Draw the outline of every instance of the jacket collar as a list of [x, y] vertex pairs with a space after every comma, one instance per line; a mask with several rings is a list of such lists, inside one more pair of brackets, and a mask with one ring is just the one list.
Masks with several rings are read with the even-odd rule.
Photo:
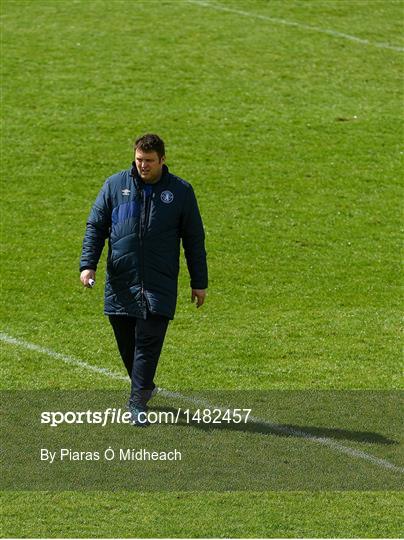
[[[162, 170], [162, 175], [160, 179], [157, 183], [153, 184], [156, 188], [157, 191], [167, 186], [169, 182], [169, 175], [170, 175], [168, 167], [164, 163]], [[130, 175], [133, 179], [137, 190], [141, 189], [143, 182], [137, 170], [135, 162], [133, 160]]]

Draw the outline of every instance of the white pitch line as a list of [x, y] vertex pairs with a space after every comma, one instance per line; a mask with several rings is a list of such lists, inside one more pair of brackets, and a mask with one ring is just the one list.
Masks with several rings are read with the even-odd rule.
[[[263, 425], [277, 432], [287, 436], [292, 436], [305, 439], [330, 448], [340, 453], [343, 453], [351, 457], [360, 458], [380, 467], [404, 474], [404, 468], [396, 465], [384, 459], [372, 455], [366, 452], [349, 447], [327, 437], [317, 437], [306, 432], [286, 426], [273, 423], [253, 416], [249, 416], [248, 421], [253, 423]], [[206, 400], [183, 395], [178, 393], [160, 389], [159, 393], [168, 397], [191, 402], [199, 406], [203, 406], [211, 409], [215, 408], [225, 411], [229, 408], [213, 406]]]
[[[288, 436], [292, 436], [302, 438], [315, 443], [320, 444], [340, 453], [345, 454], [349, 456], [367, 461], [378, 467], [404, 474], [404, 468], [396, 465], [386, 460], [348, 446], [343, 445], [327, 437], [317, 437], [301, 430], [294, 429], [287, 426], [278, 425], [256, 417], [250, 417], [249, 421], [267, 426], [273, 430]], [[128, 382], [128, 377], [107, 369], [98, 367], [66, 354], [59, 353], [50, 349], [10, 336], [7, 334], [0, 332], [0, 340], [8, 344], [34, 351], [62, 361], [70, 365], [91, 371], [118, 380], [122, 380]], [[190, 402], [196, 405], [201, 405], [212, 409], [217, 408], [223, 410], [227, 410], [223, 407], [215, 407], [206, 400], [184, 395], [180, 393], [162, 389], [158, 392], [163, 396]]]
[[10, 336], [4, 333], [0, 332], [0, 340], [9, 344], [18, 346], [20, 347], [47, 355], [71, 365], [92, 371], [99, 374], [105, 375], [114, 379], [128, 381], [128, 377], [126, 377], [110, 370], [89, 364], [83, 361], [68, 355], [60, 353], [44, 347], [19, 339]]
[[259, 19], [277, 24], [300, 28], [302, 29], [325, 34], [335, 37], [345, 39], [365, 45], [372, 46], [383, 49], [387, 49], [402, 52], [404, 51], [404, 47], [393, 45], [387, 43], [375, 42], [352, 35], [330, 29], [323, 28], [298, 22], [280, 18], [272, 17], [251, 12], [228, 7], [222, 5], [214, 4], [200, 0], [185, 0], [189, 3], [203, 7], [236, 14], [241, 16]]

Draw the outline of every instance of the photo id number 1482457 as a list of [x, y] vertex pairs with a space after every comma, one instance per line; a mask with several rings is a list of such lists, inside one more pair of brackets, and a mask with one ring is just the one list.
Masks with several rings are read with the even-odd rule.
[[211, 409], [206, 408], [204, 409], [198, 409], [193, 411], [189, 409], [185, 409], [181, 412], [185, 418], [187, 423], [204, 423], [209, 424], [234, 423], [238, 424], [247, 422], [252, 409], [221, 409], [217, 408]]

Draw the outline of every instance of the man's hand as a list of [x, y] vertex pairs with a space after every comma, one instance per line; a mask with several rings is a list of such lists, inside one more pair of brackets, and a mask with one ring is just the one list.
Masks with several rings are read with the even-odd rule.
[[80, 280], [82, 283], [84, 287], [91, 288], [91, 284], [90, 286], [89, 281], [91, 279], [95, 281], [96, 272], [94, 270], [90, 269], [86, 269], [81, 272], [80, 276]]
[[196, 298], [196, 307], [198, 308], [202, 306], [205, 300], [206, 294], [206, 289], [192, 289], [191, 296], [191, 301], [193, 304]]

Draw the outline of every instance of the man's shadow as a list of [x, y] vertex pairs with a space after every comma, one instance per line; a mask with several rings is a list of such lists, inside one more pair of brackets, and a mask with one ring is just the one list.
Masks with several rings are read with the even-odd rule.
[[[341, 440], [352, 441], [382, 445], [398, 445], [399, 441], [388, 438], [379, 433], [368, 431], [359, 431], [337, 428], [322, 427], [307, 425], [285, 424], [280, 424], [268, 421], [253, 419], [248, 419], [246, 424], [243, 419], [241, 423], [228, 422], [214, 423], [208, 423], [192, 421], [187, 422], [187, 418], [181, 415], [176, 425], [187, 426], [208, 432], [213, 430], [221, 430], [240, 431], [248, 433], [255, 433], [280, 437], [313, 438], [326, 438], [341, 441]], [[176, 418], [178, 409], [173, 407], [153, 406], [153, 411], [157, 412], [173, 413], [173, 417]]]

